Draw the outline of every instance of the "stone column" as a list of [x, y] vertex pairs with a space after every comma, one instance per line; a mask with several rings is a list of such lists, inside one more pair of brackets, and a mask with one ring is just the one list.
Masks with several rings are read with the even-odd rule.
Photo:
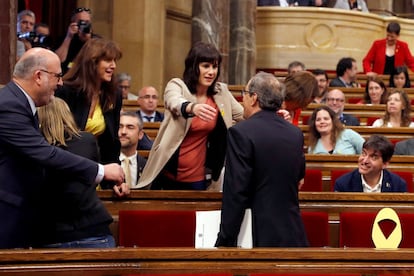
[[255, 35], [256, 17], [256, 0], [231, 0], [230, 11], [230, 35], [229, 68], [229, 84], [246, 84], [251, 77], [255, 74], [256, 68], [256, 39]]
[[2, 61], [2, 65], [0, 67], [0, 86], [5, 84], [10, 81], [15, 62], [16, 62], [16, 38], [17, 40], [16, 31], [17, 3], [17, 1], [13, 0], [8, 0], [10, 1], [2, 0], [2, 6], [3, 12], [0, 13], [0, 44], [1, 48], [0, 55], [0, 60]]
[[211, 43], [215, 45], [219, 50], [223, 58], [221, 68], [220, 82], [228, 82], [229, 46], [229, 18], [230, 0], [193, 0], [192, 27], [192, 43], [200, 41]]

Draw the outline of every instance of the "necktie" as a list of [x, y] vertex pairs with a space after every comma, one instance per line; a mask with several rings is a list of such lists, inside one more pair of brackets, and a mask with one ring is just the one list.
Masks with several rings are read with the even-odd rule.
[[38, 128], [40, 127], [39, 122], [37, 110], [34, 115], [34, 116], [35, 125], [36, 129], [40, 129]]
[[148, 122], [152, 122], [152, 119], [155, 117], [151, 116], [144, 116], [144, 117], [147, 121]]
[[131, 162], [130, 162], [129, 158], [126, 157], [124, 160], [123, 164], [125, 176], [125, 182], [130, 188], [131, 186], [131, 177], [130, 166]]

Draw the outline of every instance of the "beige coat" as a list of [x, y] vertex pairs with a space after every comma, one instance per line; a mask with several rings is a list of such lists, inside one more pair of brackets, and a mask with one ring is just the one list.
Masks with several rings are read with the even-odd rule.
[[[178, 78], [173, 78], [167, 85], [164, 94], [165, 116], [151, 150], [149, 156], [147, 163], [139, 180], [137, 188], [147, 188], [158, 175], [181, 144], [191, 125], [192, 118], [184, 118], [181, 112], [181, 107], [184, 102], [191, 102], [196, 103], [196, 96], [191, 94], [184, 82]], [[231, 127], [234, 121], [239, 121], [243, 120], [243, 108], [239, 102], [232, 96], [226, 84], [217, 82], [215, 89], [217, 93], [213, 96], [214, 100], [220, 111], [227, 128]]]

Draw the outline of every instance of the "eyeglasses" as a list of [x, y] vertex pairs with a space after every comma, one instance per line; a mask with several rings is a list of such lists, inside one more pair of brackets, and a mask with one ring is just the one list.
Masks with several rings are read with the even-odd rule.
[[58, 73], [50, 72], [46, 70], [42, 69], [40, 69], [40, 71], [53, 75], [58, 79], [58, 83], [63, 76], [63, 73]]
[[336, 98], [327, 98], [326, 100], [329, 102], [341, 102], [341, 103], [345, 101], [344, 99]]
[[157, 100], [158, 98], [158, 96], [156, 95], [146, 95], [144, 96], [139, 96], [139, 98], [146, 99], [147, 100], [151, 98], [154, 100]]
[[76, 14], [84, 11], [90, 14], [91, 14], [91, 9], [87, 8], [79, 7], [81, 8], [76, 8], [73, 12], [73, 14]]
[[124, 88], [125, 90], [130, 88], [130, 86], [124, 85], [119, 85], [119, 87], [118, 85], [119, 89], [123, 90]]

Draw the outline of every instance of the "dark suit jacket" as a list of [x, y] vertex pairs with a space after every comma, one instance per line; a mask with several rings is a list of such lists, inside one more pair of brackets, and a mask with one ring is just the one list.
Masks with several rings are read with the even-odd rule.
[[[344, 175], [337, 179], [334, 187], [334, 191], [341, 192], [363, 192], [363, 188], [362, 184], [361, 175], [357, 169], [353, 171]], [[381, 192], [407, 192], [407, 187], [406, 182], [402, 178], [395, 174], [388, 171], [389, 170], [383, 169], [383, 177], [382, 181]]]
[[[97, 237], [110, 234], [109, 224], [113, 221], [112, 217], [108, 212], [96, 193], [96, 186], [87, 184], [78, 180], [73, 177], [67, 177], [63, 178], [59, 172], [54, 170], [47, 170], [47, 179], [46, 183], [41, 191], [42, 223], [39, 223], [39, 237], [42, 237], [40, 245], [74, 241], [86, 238]], [[80, 137], [74, 137], [73, 139], [66, 141], [67, 147], [60, 147], [66, 150], [73, 153], [95, 161], [99, 160], [99, 152], [96, 139], [91, 133], [86, 132], [82, 132]]]
[[344, 124], [348, 126], [360, 126], [360, 124], [359, 120], [355, 117], [349, 114], [344, 114], [344, 112], [340, 118], [340, 121]]
[[[120, 143], [118, 135], [120, 112], [122, 105], [122, 99], [120, 93], [113, 108], [103, 113], [106, 127], [104, 133], [98, 136], [97, 140], [100, 152], [101, 163], [105, 164], [112, 163], [119, 163], [120, 147]], [[90, 105], [87, 100], [86, 95], [83, 91], [64, 85], [57, 91], [55, 95], [65, 100], [70, 108], [73, 115], [78, 126], [81, 130], [85, 130], [90, 108]], [[107, 183], [105, 182], [100, 185], [106, 189], [110, 189], [113, 187], [113, 183]], [[101, 103], [104, 101], [101, 98]]]
[[[164, 119], [164, 114], [158, 111], [156, 111], [155, 114], [154, 122], [162, 122]], [[141, 113], [139, 110], [135, 113], [137, 113], [141, 120], [142, 120]]]
[[3, 222], [0, 228], [0, 248], [28, 247], [34, 243], [33, 229], [38, 213], [35, 207], [39, 196], [38, 192], [44, 180], [44, 168], [52, 168], [60, 172], [62, 178], [73, 177], [85, 183], [92, 184], [95, 180], [98, 168], [96, 163], [65, 151], [48, 144], [39, 131], [26, 96], [14, 83], [10, 81], [0, 92], [0, 212]]
[[253, 247], [301, 247], [308, 246], [306, 235], [299, 208], [298, 193], [298, 182], [304, 177], [305, 167], [305, 161], [303, 151], [304, 138], [302, 133], [299, 129], [278, 116], [272, 111], [260, 111], [244, 121], [240, 122], [229, 129], [223, 192], [222, 213], [220, 232], [215, 246], [236, 246], [237, 239], [245, 208], [251, 208], [253, 218]]
[[137, 155], [137, 176], [136, 180], [137, 178], [137, 183], [135, 184], [137, 184], [139, 179], [146, 164], [147, 160], [147, 159], [143, 157], [138, 154]]
[[396, 143], [394, 151], [394, 155], [414, 155], [414, 139], [412, 138], [413, 139], [409, 139], [402, 141]]
[[[386, 39], [382, 39], [380, 40], [376, 40], [372, 45], [369, 51], [363, 60], [363, 66], [364, 72], [375, 72], [379, 74], [384, 74], [385, 62]], [[405, 42], [397, 40], [394, 57], [394, 67], [405, 65], [413, 71], [414, 69], [414, 59], [410, 52], [408, 44]]]

